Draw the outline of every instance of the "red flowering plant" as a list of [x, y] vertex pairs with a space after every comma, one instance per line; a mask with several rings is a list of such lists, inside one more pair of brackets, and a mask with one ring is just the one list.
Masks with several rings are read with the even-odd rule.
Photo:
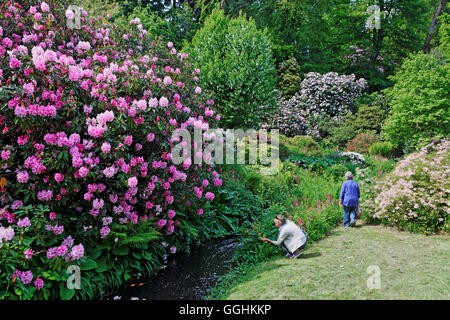
[[364, 132], [359, 134], [353, 139], [347, 143], [346, 151], [367, 154], [369, 153], [369, 149], [372, 144], [379, 141], [379, 140], [378, 136], [373, 134], [369, 132]]
[[[35, 216], [29, 206], [40, 206], [42, 211], [49, 242], [29, 242], [26, 248], [20, 245], [18, 250], [29, 249], [47, 258], [69, 262], [86, 256], [82, 243], [88, 239], [118, 247], [125, 244], [125, 240], [139, 231], [149, 240], [160, 240], [167, 245], [167, 253], [175, 252], [177, 246], [188, 246], [185, 229], [177, 236], [177, 229], [182, 228], [199, 218], [204, 203], [214, 199], [214, 192], [221, 184], [220, 175], [209, 165], [194, 164], [188, 160], [179, 165], [172, 163], [173, 133], [178, 128], [193, 130], [194, 124], [204, 130], [212, 127], [218, 118], [214, 113], [214, 101], [208, 99], [197, 84], [200, 70], [193, 68], [187, 54], [177, 52], [172, 43], [165, 43], [159, 39], [149, 39], [138, 18], [131, 20], [129, 30], [123, 30], [103, 17], [89, 18], [84, 10], [66, 8], [61, 1], [19, 1], [3, 3], [0, 8], [0, 110], [0, 175], [3, 182], [0, 200], [0, 220], [4, 247], [7, 242], [15, 243], [19, 221], [36, 226]], [[11, 285], [11, 279], [2, 265], [0, 284], [7, 280]], [[76, 22], [69, 28], [67, 22], [79, 19], [79, 29]], [[71, 254], [76, 243], [75, 257]], [[32, 267], [28, 262], [21, 267]], [[39, 280], [36, 288], [42, 287]]]

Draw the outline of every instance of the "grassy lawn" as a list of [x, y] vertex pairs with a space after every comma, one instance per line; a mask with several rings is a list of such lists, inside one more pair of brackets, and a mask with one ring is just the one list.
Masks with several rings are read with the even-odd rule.
[[[236, 286], [231, 289], [226, 299], [450, 299], [450, 236], [429, 236], [401, 232], [381, 226], [367, 225], [358, 220], [359, 225], [355, 228], [344, 229], [342, 225], [335, 229], [330, 236], [311, 245], [304, 253], [302, 258], [292, 260], [278, 256], [252, 267]], [[367, 280], [373, 273], [367, 273], [367, 268], [373, 264], [380, 268], [381, 289], [368, 289]]]

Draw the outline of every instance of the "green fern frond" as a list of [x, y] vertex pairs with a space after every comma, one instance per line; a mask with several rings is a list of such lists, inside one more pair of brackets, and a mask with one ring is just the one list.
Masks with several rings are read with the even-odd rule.
[[121, 245], [127, 245], [146, 244], [152, 241], [159, 239], [159, 233], [156, 233], [148, 232], [146, 233], [142, 233], [125, 237], [126, 238], [119, 239], [118, 243]]

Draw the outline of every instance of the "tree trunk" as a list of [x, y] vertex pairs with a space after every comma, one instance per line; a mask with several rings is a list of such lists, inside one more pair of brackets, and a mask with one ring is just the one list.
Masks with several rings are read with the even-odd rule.
[[[374, 28], [372, 32], [372, 46], [373, 44], [372, 53], [370, 59], [371, 64], [374, 69], [376, 64], [377, 59], [380, 54], [382, 47], [383, 41], [385, 36], [384, 34], [383, 25], [382, 23], [380, 29], [378, 29]], [[378, 3], [380, 8], [380, 12], [384, 12], [386, 10], [384, 0], [380, 0]]]
[[431, 23], [430, 30], [426, 38], [423, 50], [424, 53], [429, 53], [430, 49], [431, 40], [437, 24], [439, 15], [442, 13], [444, 7], [445, 7], [447, 0], [441, 0], [440, 3], [437, 8], [434, 16]]

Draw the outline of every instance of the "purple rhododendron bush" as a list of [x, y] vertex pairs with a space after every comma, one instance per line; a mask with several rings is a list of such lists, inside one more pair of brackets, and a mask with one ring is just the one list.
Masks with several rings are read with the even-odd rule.
[[450, 229], [450, 208], [449, 204], [450, 188], [450, 139], [445, 139], [438, 142], [434, 142], [424, 147], [418, 152], [409, 155], [397, 164], [396, 168], [375, 186], [375, 197], [368, 200], [364, 205], [371, 218], [391, 226], [397, 226], [402, 229], [415, 232], [432, 233], [448, 233]]
[[[189, 159], [178, 165], [173, 164], [171, 152], [175, 142], [170, 138], [176, 128], [208, 130], [220, 117], [214, 113], [213, 101], [207, 99], [197, 83], [201, 72], [190, 65], [188, 55], [176, 51], [172, 44], [156, 39], [149, 39], [138, 18], [131, 20], [128, 30], [121, 30], [105, 17], [90, 18], [85, 11], [81, 11], [80, 28], [67, 28], [67, 20], [76, 19], [76, 14], [59, 1], [2, 2], [0, 9], [0, 178], [1, 183], [0, 206], [0, 297], [8, 299], [54, 298], [59, 299], [98, 297], [107, 290], [105, 282], [112, 288], [129, 279], [132, 270], [147, 273], [156, 272], [166, 256], [187, 247], [199, 237], [203, 213], [214, 199], [214, 194], [223, 183], [217, 169], [204, 165], [196, 165]], [[70, 264], [81, 267], [81, 290], [69, 289], [66, 284]]]

